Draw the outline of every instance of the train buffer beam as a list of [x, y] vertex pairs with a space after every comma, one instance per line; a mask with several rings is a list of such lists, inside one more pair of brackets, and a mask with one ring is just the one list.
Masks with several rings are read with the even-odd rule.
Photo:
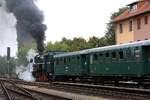
[[65, 98], [67, 100], [111, 100], [113, 99], [100, 97], [92, 96], [82, 95], [80, 94], [67, 92], [55, 90], [53, 89], [48, 89], [35, 86], [21, 85], [20, 86], [28, 90], [39, 92], [41, 92], [45, 94], [54, 96], [59, 97]]

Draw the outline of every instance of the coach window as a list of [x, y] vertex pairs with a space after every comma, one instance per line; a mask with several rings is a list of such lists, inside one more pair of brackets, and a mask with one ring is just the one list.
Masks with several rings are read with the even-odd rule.
[[68, 57], [68, 63], [70, 63], [70, 57]]
[[109, 57], [109, 53], [106, 53], [106, 57], [108, 58]]
[[116, 57], [116, 52], [112, 52], [112, 58], [115, 59]]
[[72, 56], [72, 63], [75, 64], [76, 63], [75, 58], [76, 60], [75, 56]]
[[60, 58], [60, 64], [63, 64], [63, 58]]
[[80, 62], [80, 56], [77, 56], [77, 64], [81, 63]]
[[66, 58], [64, 58], [64, 64], [66, 64]]
[[59, 58], [59, 64], [63, 63], [62, 62], [62, 58]]
[[103, 57], [103, 54], [99, 54], [100, 57]]
[[98, 55], [96, 54], [94, 54], [94, 60], [97, 61], [98, 59]]
[[140, 60], [140, 51], [139, 47], [136, 47], [135, 50], [135, 56], [137, 60]]
[[124, 58], [123, 51], [119, 51], [119, 58], [122, 59]]
[[103, 60], [103, 54], [99, 54], [99, 59], [101, 63]]
[[57, 58], [56, 60], [56, 64], [59, 64], [59, 59]]
[[132, 55], [131, 49], [128, 48], [126, 51], [126, 55], [127, 59], [131, 59], [131, 53]]

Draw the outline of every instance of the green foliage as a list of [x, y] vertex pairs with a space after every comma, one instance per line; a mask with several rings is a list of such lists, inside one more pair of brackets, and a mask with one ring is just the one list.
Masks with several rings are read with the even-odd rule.
[[85, 49], [90, 48], [100, 47], [110, 45], [114, 45], [115, 43], [115, 23], [113, 22], [114, 18], [121, 14], [122, 12], [126, 10], [126, 7], [119, 9], [119, 11], [117, 12], [115, 12], [111, 15], [109, 23], [107, 24], [107, 28], [105, 34], [105, 36], [100, 38], [98, 38], [94, 36], [88, 39], [90, 40], [87, 41], [83, 38], [79, 37], [81, 38], [75, 38], [72, 40], [64, 38], [59, 42], [55, 42], [54, 45], [52, 42], [48, 42], [46, 47], [46, 51], [60, 50], [67, 51], [76, 51]]
[[8, 65], [9, 67], [9, 74], [15, 74], [16, 62], [17, 64], [17, 59], [13, 58], [10, 58], [9, 63], [8, 64], [7, 57], [6, 56], [2, 57], [1, 55], [0, 57], [0, 67], [1, 71], [0, 69], [0, 75], [3, 75], [8, 74]]
[[66, 43], [56, 42], [54, 43], [56, 44], [52, 44], [52, 42], [48, 42], [46, 47], [45, 50], [46, 51], [52, 51], [57, 50], [64, 51], [68, 51], [68, 45]]
[[115, 35], [115, 23], [113, 22], [114, 18], [121, 14], [123, 12], [128, 8], [124, 7], [122, 8], [120, 8], [119, 11], [115, 12], [111, 15], [109, 23], [107, 24], [107, 28], [105, 33], [106, 45], [112, 45], [116, 44]]
[[29, 50], [32, 49], [36, 50], [36, 46], [37, 47], [35, 42], [34, 42], [30, 44], [26, 44], [19, 48], [18, 49], [18, 63], [19, 65], [23, 65], [26, 66], [28, 64], [27, 59], [26, 57]]
[[90, 38], [88, 42], [89, 48], [98, 47], [100, 46], [100, 39], [94, 36]]
[[72, 40], [68, 40], [70, 39], [63, 38], [62, 41], [58, 42], [56, 42], [53, 44], [52, 42], [48, 42], [46, 48], [45, 52], [46, 51], [53, 51], [57, 50], [64, 51], [76, 51], [80, 50], [85, 49], [88, 47], [85, 39], [81, 38], [75, 38]]
[[77, 51], [82, 50], [87, 48], [87, 44], [85, 39], [83, 38], [74, 38], [72, 41], [70, 46], [68, 47], [70, 47], [69, 50], [70, 51]]

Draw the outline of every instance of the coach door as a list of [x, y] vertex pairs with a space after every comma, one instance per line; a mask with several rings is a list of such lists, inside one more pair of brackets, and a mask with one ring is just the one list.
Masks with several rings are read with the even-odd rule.
[[145, 61], [146, 61], [150, 60], [150, 46], [146, 46], [142, 47], [143, 49], [143, 57]]
[[81, 54], [81, 67], [82, 75], [88, 75], [89, 73], [89, 56], [87, 54], [83, 54], [82, 56]]
[[150, 74], [150, 46], [146, 46], [142, 47], [142, 52], [143, 50], [142, 56], [143, 60], [144, 72], [148, 74]]
[[143, 57], [144, 59], [143, 60], [147, 62], [147, 61], [150, 62], [150, 46], [144, 46], [143, 49]]

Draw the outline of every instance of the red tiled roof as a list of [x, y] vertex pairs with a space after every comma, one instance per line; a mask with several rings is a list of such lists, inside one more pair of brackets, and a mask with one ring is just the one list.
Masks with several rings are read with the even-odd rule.
[[[142, 14], [150, 11], [150, 4], [148, 3], [144, 3], [142, 6], [137, 9], [133, 11], [131, 11], [128, 9], [125, 11], [120, 15], [114, 19], [114, 22], [117, 22], [128, 19], [129, 18]], [[148, 1], [149, 1], [150, 0], [148, 0]]]

